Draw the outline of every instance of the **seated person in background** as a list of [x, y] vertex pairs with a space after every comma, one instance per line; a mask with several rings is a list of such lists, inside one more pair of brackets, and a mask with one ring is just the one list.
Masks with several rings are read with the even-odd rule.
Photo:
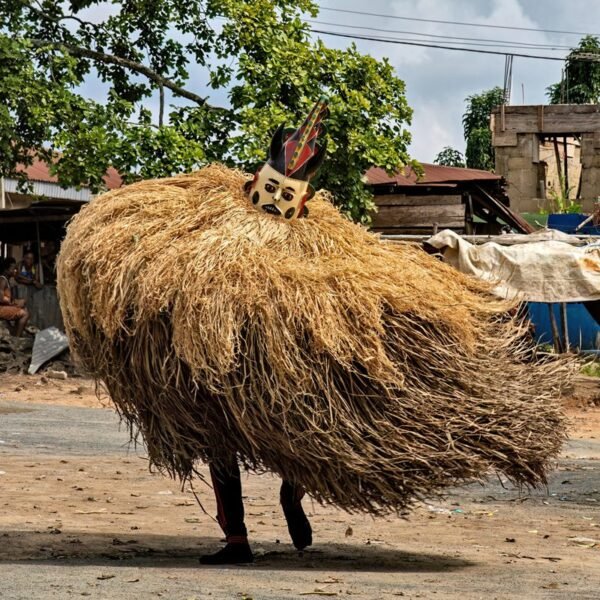
[[18, 284], [25, 285], [32, 285], [39, 289], [43, 286], [42, 285], [39, 280], [39, 274], [35, 264], [35, 258], [33, 252], [27, 251], [24, 255], [22, 260], [19, 264], [17, 273], [15, 277]]
[[9, 281], [11, 277], [15, 277], [17, 273], [17, 269], [16, 262], [14, 258], [9, 257], [4, 259], [0, 259], [0, 319], [3, 320], [16, 322], [14, 336], [21, 337], [29, 319], [29, 313], [26, 308], [24, 299], [19, 299], [13, 300]]
[[57, 253], [56, 244], [52, 239], [44, 244], [41, 253], [41, 263], [43, 274], [43, 280], [45, 285], [49, 284], [54, 285], [56, 282], [56, 261]]

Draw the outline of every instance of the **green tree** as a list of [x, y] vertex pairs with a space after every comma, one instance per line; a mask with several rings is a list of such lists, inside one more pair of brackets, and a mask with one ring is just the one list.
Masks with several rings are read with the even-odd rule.
[[600, 60], [600, 38], [590, 35], [581, 38], [579, 45], [571, 50], [566, 59], [563, 80], [548, 87], [547, 92], [550, 104], [568, 103], [579, 104], [600, 103], [600, 62], [585, 59], [580, 55], [596, 55]]
[[488, 170], [493, 170], [495, 157], [492, 143], [490, 125], [490, 117], [494, 108], [502, 104], [504, 100], [503, 88], [495, 87], [477, 94], [466, 97], [467, 107], [463, 117], [463, 125], [466, 148], [465, 156], [467, 167]]
[[[317, 183], [332, 191], [341, 207], [355, 220], [366, 222], [374, 203], [361, 178], [369, 167], [378, 166], [390, 171], [410, 162], [406, 149], [411, 137], [405, 127], [412, 115], [406, 101], [404, 82], [396, 77], [389, 62], [360, 54], [354, 45], [345, 50], [328, 49], [320, 40], [313, 41], [303, 15], [317, 16], [317, 5], [311, 0], [116, 0], [111, 3], [101, 0], [4, 0], [0, 5], [0, 175], [15, 176], [18, 163], [28, 163], [36, 156], [46, 159], [59, 156], [53, 168], [63, 185], [89, 184], [94, 191], [101, 190], [106, 169], [113, 165], [128, 182], [140, 178], [167, 176], [216, 160], [252, 170], [264, 160], [272, 132], [282, 122], [296, 126], [320, 94], [329, 95], [331, 116], [328, 120], [329, 160]], [[86, 91], [97, 77], [103, 85], [103, 97], [94, 99]], [[198, 92], [202, 89], [226, 99], [219, 107]]]
[[453, 167], [465, 167], [465, 161], [463, 156], [461, 152], [449, 146], [445, 146], [442, 150], [434, 159], [434, 164], [435, 164]]

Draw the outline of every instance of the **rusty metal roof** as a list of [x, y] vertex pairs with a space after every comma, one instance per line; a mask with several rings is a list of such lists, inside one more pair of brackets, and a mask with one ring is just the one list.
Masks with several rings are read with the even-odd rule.
[[[58, 180], [56, 176], [50, 174], [49, 166], [47, 162], [34, 158], [32, 164], [24, 167], [21, 165], [20, 170], [26, 172], [29, 180], [41, 182], [54, 183], [58, 183]], [[122, 184], [122, 179], [119, 173], [113, 167], [109, 167], [104, 178], [105, 185], [109, 189], [114, 189], [120, 187]]]
[[469, 181], [476, 182], [501, 180], [500, 176], [488, 171], [473, 169], [454, 167], [450, 167], [425, 163], [421, 163], [424, 172], [421, 178], [418, 178], [412, 167], [406, 167], [396, 172], [393, 176], [389, 176], [383, 168], [372, 168], [367, 171], [366, 176], [368, 184], [375, 186], [380, 185], [415, 186], [416, 185], [432, 185], [445, 183], [449, 184]]
[[[367, 183], [374, 186], [381, 185], [396, 185], [401, 186], [450, 184], [469, 181], [476, 182], [501, 180], [500, 176], [488, 171], [474, 169], [451, 167], [425, 163], [421, 163], [424, 172], [421, 178], [418, 178], [412, 167], [406, 167], [399, 170], [392, 176], [388, 175], [384, 169], [375, 167], [368, 170], [366, 174]], [[49, 173], [48, 163], [34, 159], [33, 164], [25, 167], [29, 179], [35, 181], [57, 183], [57, 178]], [[108, 189], [115, 189], [122, 185], [121, 175], [111, 166], [107, 171], [104, 181]]]

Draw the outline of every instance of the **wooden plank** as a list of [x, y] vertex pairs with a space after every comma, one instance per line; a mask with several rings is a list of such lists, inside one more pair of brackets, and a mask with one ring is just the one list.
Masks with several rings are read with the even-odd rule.
[[[462, 235], [461, 237], [473, 244], [482, 244], [492, 242], [505, 246], [529, 243], [528, 241], [518, 240], [510, 235], [504, 236], [474, 235]], [[410, 234], [403, 230], [400, 234], [391, 233], [382, 234], [381, 239], [387, 242], [414, 242], [416, 243], [426, 241], [431, 235], [427, 233], [423, 232], [419, 234]], [[600, 236], [584, 235], [572, 235], [570, 240], [562, 240], [560, 241], [575, 246], [584, 246], [590, 243], [595, 243], [600, 242]], [[600, 311], [600, 301], [598, 301], [598, 306]]]
[[[600, 113], [600, 106], [593, 104], [554, 104], [550, 105], [509, 105], [505, 106], [505, 114], [507, 118], [515, 116], [522, 117], [527, 117], [537, 119], [540, 110], [539, 106], [543, 106], [544, 119], [549, 115], [591, 114]], [[493, 110], [493, 114], [499, 116], [500, 114], [500, 105]]]
[[[543, 107], [543, 118], [540, 118], [540, 112], [538, 106], [530, 106], [526, 107], [518, 106], [505, 107], [504, 127], [501, 131], [499, 118], [494, 119], [494, 134], [517, 133], [578, 134], [588, 132], [600, 132], [600, 107], [596, 105], [552, 105]], [[497, 108], [495, 114], [499, 117], [501, 113]]]
[[[409, 228], [396, 228], [370, 229], [374, 233], [378, 233], [383, 237], [391, 235], [395, 237], [402, 238], [407, 237], [412, 239], [425, 241], [434, 235], [433, 229], [432, 227], [424, 228]], [[449, 227], [444, 229], [449, 229], [460, 235], [463, 235], [465, 230], [464, 227]], [[395, 243], [395, 240], [390, 240], [390, 243]]]
[[506, 223], [517, 230], [522, 233], [532, 233], [535, 229], [517, 213], [512, 211], [498, 200], [492, 196], [484, 189], [480, 186], [476, 186], [478, 193], [477, 201], [481, 204], [493, 214], [500, 216]]
[[432, 227], [434, 223], [438, 223], [439, 228], [464, 227], [465, 219], [465, 205], [431, 206], [401, 207], [380, 207], [378, 212], [373, 216], [373, 228], [401, 227]]
[[388, 206], [428, 206], [451, 205], [457, 205], [462, 204], [462, 199], [461, 195], [436, 195], [410, 196], [403, 194], [390, 194], [386, 195], [374, 195], [375, 204], [379, 207]]

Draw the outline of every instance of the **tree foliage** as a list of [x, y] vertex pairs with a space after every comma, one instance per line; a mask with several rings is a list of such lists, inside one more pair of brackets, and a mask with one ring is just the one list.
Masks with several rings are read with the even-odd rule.
[[449, 146], [445, 146], [442, 150], [434, 159], [434, 164], [453, 167], [466, 167], [465, 160], [461, 152]]
[[492, 143], [490, 125], [490, 117], [494, 108], [502, 104], [504, 100], [504, 92], [501, 86], [466, 97], [467, 107], [463, 117], [463, 126], [466, 145], [465, 157], [467, 167], [488, 170], [493, 170], [495, 158]]
[[566, 59], [563, 80], [548, 87], [547, 92], [550, 104], [570, 103], [577, 104], [600, 103], [600, 62], [591, 61], [580, 58], [581, 54], [597, 55], [600, 60], [600, 38], [589, 35], [581, 39], [579, 45], [571, 50]]
[[[111, 3], [100, 0], [4, 0], [0, 5], [0, 172], [5, 176], [17, 174], [17, 164], [30, 162], [34, 156], [58, 158], [53, 167], [63, 185], [89, 184], [94, 191], [101, 189], [105, 170], [113, 165], [128, 182], [140, 178], [167, 176], [216, 160], [252, 170], [265, 158], [271, 134], [281, 122], [297, 126], [318, 95], [329, 95], [331, 116], [328, 120], [329, 159], [318, 183], [335, 194], [339, 203], [354, 219], [366, 221], [372, 202], [361, 178], [371, 165], [393, 170], [410, 161], [406, 150], [410, 137], [405, 127], [412, 115], [406, 101], [404, 85], [387, 61], [360, 54], [354, 45], [345, 50], [329, 49], [320, 40], [312, 41], [303, 15], [317, 15], [317, 6], [310, 0], [115, 0]], [[102, 86], [101, 98], [89, 92], [98, 78]], [[224, 99], [221, 107], [208, 99], [208, 93]]]

